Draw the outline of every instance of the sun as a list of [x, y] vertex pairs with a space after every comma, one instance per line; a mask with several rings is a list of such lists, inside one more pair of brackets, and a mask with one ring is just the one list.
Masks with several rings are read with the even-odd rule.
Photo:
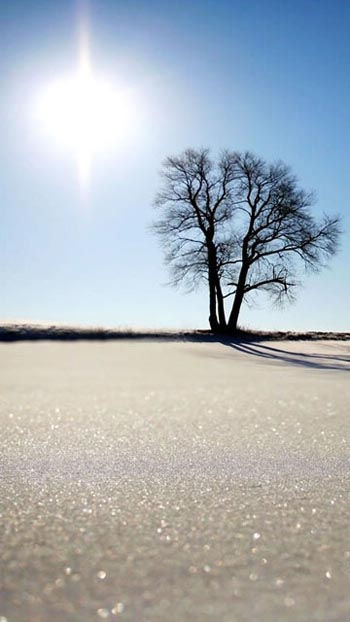
[[80, 58], [77, 70], [70, 75], [55, 80], [49, 84], [41, 91], [39, 99], [39, 113], [40, 119], [47, 132], [65, 148], [74, 153], [77, 165], [80, 187], [86, 186], [89, 181], [93, 159], [96, 153], [109, 150], [117, 141], [121, 141], [130, 121], [129, 116], [130, 107], [125, 90], [116, 87], [112, 82], [94, 75], [91, 64], [88, 44], [85, 40], [80, 47]]

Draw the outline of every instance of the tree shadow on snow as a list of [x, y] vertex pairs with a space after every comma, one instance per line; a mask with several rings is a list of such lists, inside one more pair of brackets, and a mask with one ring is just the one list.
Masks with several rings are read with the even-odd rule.
[[271, 362], [281, 362], [294, 365], [301, 366], [312, 369], [325, 370], [329, 370], [350, 371], [350, 354], [330, 354], [324, 353], [320, 354], [288, 351], [280, 348], [270, 346], [257, 342], [239, 342], [222, 339], [221, 343], [226, 346], [245, 354], [267, 360]]

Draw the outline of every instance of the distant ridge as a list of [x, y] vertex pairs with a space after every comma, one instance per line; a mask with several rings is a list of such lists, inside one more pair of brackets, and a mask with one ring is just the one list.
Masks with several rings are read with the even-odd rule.
[[64, 341], [89, 340], [141, 340], [164, 341], [185, 341], [208, 342], [232, 341], [293, 340], [338, 340], [350, 340], [350, 332], [325, 332], [315, 331], [303, 332], [281, 331], [261, 331], [239, 330], [233, 335], [222, 335], [214, 334], [209, 330], [180, 330], [176, 331], [166, 330], [142, 330], [95, 327], [81, 327], [22, 323], [0, 324], [0, 342], [53, 340]]

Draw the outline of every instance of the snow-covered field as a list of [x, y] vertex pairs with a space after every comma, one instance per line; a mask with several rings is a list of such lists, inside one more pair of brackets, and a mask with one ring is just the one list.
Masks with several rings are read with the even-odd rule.
[[1, 558], [0, 622], [86, 622], [121, 619], [130, 622], [348, 622], [350, 613], [350, 506], [349, 483], [350, 455], [350, 342], [340, 341], [235, 343], [153, 342], [136, 341], [60, 343], [54, 342], [0, 344], [1, 384], [0, 432], [1, 500], [0, 520]]

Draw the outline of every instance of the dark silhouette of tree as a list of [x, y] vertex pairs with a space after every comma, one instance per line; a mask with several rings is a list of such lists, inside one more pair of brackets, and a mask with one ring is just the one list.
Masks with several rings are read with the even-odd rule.
[[[165, 258], [171, 272], [171, 282], [175, 285], [183, 283], [191, 290], [205, 280], [209, 290], [209, 321], [211, 329], [216, 332], [236, 331], [242, 302], [256, 292], [264, 290], [277, 302], [292, 298], [299, 279], [300, 267], [317, 272], [336, 251], [340, 232], [340, 218], [324, 215], [320, 222], [315, 221], [310, 209], [314, 201], [313, 196], [299, 187], [297, 180], [283, 162], [271, 164], [249, 152], [242, 153], [225, 151], [216, 162], [212, 161], [207, 149], [196, 150], [188, 149], [179, 156], [166, 158], [161, 173], [163, 183], [154, 203], [160, 215], [153, 224], [153, 229], [160, 238], [165, 252]], [[228, 300], [232, 306], [226, 315]]]

